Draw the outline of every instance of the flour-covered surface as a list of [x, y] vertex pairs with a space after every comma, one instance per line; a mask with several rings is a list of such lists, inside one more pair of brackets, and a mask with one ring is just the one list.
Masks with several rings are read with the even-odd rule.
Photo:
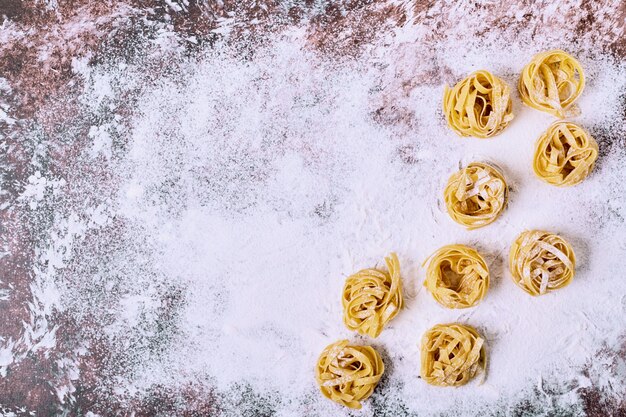
[[[0, 415], [134, 416], [626, 416], [626, 81], [625, 4], [620, 1], [459, 2], [455, 1], [163, 0], [92, 1], [84, 0], [3, 0], [0, 6]], [[445, 125], [440, 108], [443, 84], [455, 82], [475, 69], [489, 69], [514, 87], [522, 68], [535, 52], [559, 47], [578, 57], [589, 76], [577, 119], [600, 143], [600, 158], [590, 178], [576, 187], [558, 190], [533, 177], [531, 163], [534, 141], [555, 119], [522, 105], [514, 93], [514, 121], [501, 135], [489, 140], [459, 139]], [[423, 332], [434, 324], [456, 321], [476, 326], [487, 338], [489, 363], [486, 382], [455, 389], [431, 388], [419, 379], [419, 341]], [[407, 305], [376, 341], [357, 336], [343, 327], [340, 294], [345, 277], [361, 268], [379, 265], [391, 250], [400, 256]], [[320, 396], [314, 378], [314, 365], [323, 347], [341, 338], [378, 347], [386, 364], [385, 376], [362, 411], [350, 412]], [[573, 244], [579, 263], [573, 284], [557, 292], [533, 299], [514, 285], [506, 266], [509, 246], [519, 232], [533, 227], [560, 233]], [[446, 180], [462, 163], [489, 160], [501, 166], [511, 187], [510, 204], [500, 219], [483, 229], [467, 232], [449, 219], [440, 201]], [[423, 288], [423, 261], [441, 245], [467, 243], [484, 252], [492, 273], [492, 286], [483, 302], [470, 310], [445, 310]]]

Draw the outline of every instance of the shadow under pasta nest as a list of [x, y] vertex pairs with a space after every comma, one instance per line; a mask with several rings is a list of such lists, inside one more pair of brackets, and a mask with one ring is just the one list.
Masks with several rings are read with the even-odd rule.
[[[388, 349], [374, 342], [373, 346], [380, 354], [385, 366], [385, 370], [377, 386], [369, 400], [374, 416], [379, 417], [418, 417], [418, 414], [410, 412], [408, 407], [402, 398], [396, 394], [400, 391], [403, 384], [399, 382], [394, 374], [397, 366], [401, 366], [405, 356], [396, 357], [394, 361], [389, 354]], [[362, 416], [362, 412], [358, 411], [351, 411], [350, 416], [358, 417]], [[416, 378], [421, 378], [419, 369], [415, 369]]]
[[[598, 144], [598, 157], [595, 163], [595, 167], [591, 172], [588, 178], [592, 178], [600, 173], [604, 168], [609, 156], [616, 153], [623, 158], [626, 157], [626, 140], [619, 126], [607, 126], [603, 124], [595, 124], [588, 126], [583, 126], [595, 140]], [[626, 95], [624, 95], [625, 99], [626, 101]], [[621, 120], [623, 123], [624, 119]]]
[[569, 242], [573, 249], [576, 259], [574, 283], [583, 276], [587, 275], [587, 273], [591, 271], [590, 264], [592, 259], [591, 252], [591, 246], [587, 238], [576, 234], [567, 233], [564, 237], [567, 242]]

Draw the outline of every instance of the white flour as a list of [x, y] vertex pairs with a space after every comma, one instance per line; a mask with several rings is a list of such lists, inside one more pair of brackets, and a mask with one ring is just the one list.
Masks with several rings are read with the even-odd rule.
[[[543, 390], [544, 378], [564, 390], [557, 400], [566, 404], [576, 401], [573, 390], [591, 383], [580, 371], [605, 343], [614, 347], [624, 333], [626, 246], [624, 149], [601, 139], [623, 133], [623, 95], [626, 88], [625, 66], [582, 47], [578, 56], [589, 78], [579, 103], [583, 114], [574, 120], [599, 136], [601, 157], [591, 176], [577, 187], [558, 189], [535, 179], [530, 165], [535, 141], [555, 118], [523, 106], [514, 92], [514, 120], [498, 137], [488, 140], [458, 138], [445, 124], [440, 111], [443, 83], [454, 83], [476, 69], [487, 69], [506, 80], [514, 90], [522, 68], [535, 52], [558, 46], [576, 53], [572, 43], [558, 44], [551, 37], [500, 45], [495, 34], [480, 42], [461, 42], [451, 37], [426, 47], [419, 28], [407, 24], [366, 53], [366, 58], [337, 64], [307, 49], [302, 30], [292, 30], [247, 60], [210, 52], [200, 60], [177, 63], [171, 75], [140, 91], [135, 115], [92, 126], [89, 135], [94, 144], [85, 157], [97, 159], [120, 177], [119, 191], [107, 205], [91, 211], [80, 233], [121, 218], [133, 238], [111, 268], [135, 261], [137, 247], [147, 250], [146, 261], [122, 282], [127, 294], [115, 304], [113, 323], [107, 327], [110, 339], [138, 331], [141, 320], [157, 320], [162, 307], [154, 289], [166, 282], [184, 288], [184, 302], [164, 354], [157, 357], [138, 357], [136, 370], [117, 382], [117, 394], [130, 396], [156, 382], [175, 385], [199, 379], [225, 393], [226, 410], [234, 384], [248, 385], [281, 415], [348, 415], [347, 411], [319, 395], [312, 370], [323, 347], [343, 337], [381, 349], [389, 377], [379, 390], [384, 409], [416, 412], [420, 415], [453, 409], [461, 414], [522, 398], [522, 391], [534, 385]], [[423, 333], [434, 324], [458, 321], [476, 326], [487, 339], [489, 366], [485, 384], [452, 389], [433, 388], [419, 379], [419, 342]], [[340, 297], [344, 279], [356, 270], [383, 264], [383, 256], [397, 251], [401, 264], [406, 306], [375, 341], [355, 335], [343, 327]], [[573, 284], [552, 294], [533, 299], [513, 284], [507, 267], [509, 245], [521, 231], [536, 228], [562, 234], [572, 245], [579, 261]], [[474, 231], [466, 231], [447, 216], [441, 201], [445, 181], [460, 165], [487, 160], [499, 165], [512, 189], [508, 208], [495, 223]], [[440, 246], [456, 243], [472, 245], [488, 259], [492, 286], [479, 306], [465, 310], [444, 310], [422, 287], [425, 271], [420, 264]], [[142, 83], [142, 65], [90, 69], [76, 62], [75, 69], [89, 80], [83, 102], [92, 106]], [[126, 132], [127, 150], [113, 153], [112, 129]], [[35, 196], [53, 180], [37, 177], [23, 198]], [[621, 393], [626, 387], [618, 375], [603, 382]], [[72, 284], [62, 283], [62, 291], [73, 294]], [[373, 415], [369, 400], [362, 415]], [[108, 258], [72, 262], [110, 262]], [[84, 282], [97, 279], [86, 273]]]
[[[246, 64], [224, 56], [209, 56], [198, 64], [185, 64], [180, 72], [190, 72], [184, 85], [166, 80], [140, 98], [139, 117], [134, 119], [129, 154], [116, 168], [127, 175], [118, 200], [119, 214], [152, 233], [137, 237], [157, 242], [159, 271], [188, 287], [186, 308], [180, 320], [181, 334], [164, 361], [145, 364], [145, 373], [136, 386], [198, 373], [210, 375], [219, 389], [227, 390], [233, 383], [249, 382], [255, 390], [279, 393], [281, 416], [307, 411], [335, 415], [343, 411], [317, 394], [312, 368], [324, 346], [342, 337], [369, 344], [343, 327], [340, 295], [345, 277], [359, 269], [382, 264], [383, 256], [395, 250], [401, 259], [407, 306], [373, 344], [384, 351], [390, 372], [391, 396], [402, 400], [411, 411], [445, 411], [453, 405], [463, 411], [507, 398], [546, 375], [556, 375], [559, 382], [579, 378], [577, 369], [599, 349], [598, 340], [616, 340], [623, 330], [618, 316], [626, 311], [623, 295], [626, 285], [620, 276], [626, 244], [623, 224], [604, 212], [624, 209], [622, 157], [613, 152], [603, 156], [592, 176], [580, 186], [562, 190], [544, 184], [532, 176], [531, 163], [534, 142], [554, 118], [522, 106], [517, 95], [514, 103], [515, 119], [502, 134], [491, 140], [459, 139], [445, 126], [439, 111], [443, 80], [431, 80], [437, 85], [418, 85], [405, 96], [384, 87], [394, 68], [417, 65], [402, 47], [387, 56], [384, 70], [364, 65], [329, 67], [301, 49], [297, 38], [277, 43]], [[486, 384], [453, 389], [432, 388], [419, 379], [419, 339], [434, 324], [456, 321], [473, 324], [487, 337], [490, 363]], [[553, 294], [533, 299], [513, 285], [506, 266], [509, 245], [520, 232], [533, 227], [563, 234], [573, 245], [580, 262], [573, 285]], [[512, 190], [509, 207], [496, 223], [475, 231], [466, 231], [451, 221], [442, 208], [441, 197], [446, 178], [460, 166], [474, 160], [490, 160], [503, 168]], [[484, 301], [470, 310], [443, 310], [421, 286], [425, 276], [421, 263], [441, 245], [467, 243], [488, 257], [493, 283]], [[581, 99], [582, 116], [576, 120], [590, 129], [619, 118], [620, 92], [625, 88], [624, 70], [610, 61], [580, 57], [591, 79]], [[473, 50], [461, 57], [445, 47], [435, 58], [452, 69], [455, 80], [480, 67], [492, 70], [512, 84], [534, 51], [498, 51], [496, 47]], [[401, 105], [415, 111], [415, 124], [399, 136], [372, 121], [372, 110], [381, 89]], [[411, 164], [402, 162], [401, 152], [410, 152]], [[156, 201], [156, 188], [170, 196]]]

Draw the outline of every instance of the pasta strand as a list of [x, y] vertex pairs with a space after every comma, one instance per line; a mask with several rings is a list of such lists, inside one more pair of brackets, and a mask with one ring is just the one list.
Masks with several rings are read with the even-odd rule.
[[533, 230], [521, 233], [512, 245], [509, 255], [509, 267], [515, 283], [526, 292], [533, 296], [539, 296], [566, 286], [570, 284], [574, 276], [576, 259], [572, 247], [560, 236], [544, 231]]
[[325, 397], [349, 408], [358, 409], [362, 407], [361, 402], [370, 396], [384, 372], [384, 365], [379, 353], [370, 346], [357, 346], [349, 345], [347, 340], [340, 340], [326, 347], [319, 357], [316, 368], [316, 377], [320, 390]]
[[527, 105], [538, 110], [546, 112], [560, 118], [578, 114], [577, 108], [569, 109], [582, 92], [585, 85], [585, 79], [583, 70], [579, 62], [572, 56], [561, 50], [552, 50], [537, 54], [532, 58], [531, 62], [524, 67], [518, 85], [520, 96], [523, 102]]
[[461, 386], [468, 382], [481, 370], [485, 373], [486, 365], [486, 356], [484, 340], [474, 328], [468, 325], [454, 324], [439, 324], [431, 328], [423, 335], [421, 343], [421, 376], [427, 383], [437, 386]]
[[472, 136], [480, 138], [486, 138], [494, 136], [501, 132], [513, 118], [512, 103], [510, 96], [510, 88], [504, 81], [484, 69], [473, 73], [458, 83], [451, 89], [447, 85], [444, 87], [443, 112], [449, 125], [458, 135], [463, 137]]
[[495, 221], [505, 208], [508, 198], [508, 187], [502, 173], [497, 169], [489, 164], [474, 162], [450, 176], [444, 192], [444, 199], [448, 213], [453, 220], [471, 230], [485, 226]]
[[346, 279], [343, 291], [342, 303], [344, 312], [344, 322], [347, 328], [361, 334], [376, 338], [382, 331], [385, 325], [396, 316], [403, 306], [402, 286], [399, 261], [395, 252], [385, 259], [388, 271], [383, 271], [376, 269], [364, 269], [352, 275]]
[[576, 124], [569, 122], [560, 121], [552, 124], [540, 137], [537, 141], [533, 160], [533, 169], [537, 177], [550, 184], [558, 186], [573, 186], [583, 181], [590, 173], [598, 156], [598, 144], [586, 131]]
[[443, 306], [449, 308], [466, 308], [473, 307], [484, 298], [489, 287], [489, 270], [483, 258], [476, 250], [464, 245], [449, 245], [441, 248], [429, 258], [424, 286], [429, 290], [435, 300]]

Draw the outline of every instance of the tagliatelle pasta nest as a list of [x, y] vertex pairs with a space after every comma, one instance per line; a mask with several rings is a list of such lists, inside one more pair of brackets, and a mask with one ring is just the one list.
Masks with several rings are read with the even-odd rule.
[[451, 89], [446, 85], [444, 89], [443, 106], [443, 111], [449, 126], [459, 135], [463, 137], [470, 136], [481, 138], [487, 138], [496, 135], [502, 131], [514, 117], [512, 111], [512, 102], [510, 96], [510, 88], [504, 81], [484, 69], [473, 73], [458, 83]]
[[506, 206], [508, 195], [508, 187], [504, 178], [498, 169], [488, 164], [474, 162], [452, 175], [449, 180], [444, 191], [444, 198], [447, 210], [453, 220], [469, 229], [473, 229], [485, 226], [496, 220]]
[[575, 272], [575, 265], [576, 261], [574, 252], [570, 244], [558, 235], [543, 231], [534, 230], [521, 233], [512, 245], [509, 255], [509, 267], [515, 282], [518, 286], [531, 295], [536, 296], [544, 294], [566, 286], [572, 282]]
[[538, 139], [533, 160], [533, 168], [536, 175], [545, 182], [558, 186], [570, 186], [575, 185], [583, 181], [591, 171], [598, 156], [598, 144], [586, 131], [576, 124], [569, 122], [556, 122], [550, 126], [546, 132]]
[[449, 245], [441, 248], [429, 258], [424, 286], [428, 289], [437, 302], [448, 308], [468, 308], [474, 306], [483, 299], [489, 287], [489, 270], [483, 258], [476, 250], [464, 245]]
[[557, 117], [563, 118], [578, 111], [574, 110], [568, 113], [568, 109], [581, 94], [585, 85], [585, 79], [583, 69], [577, 60], [562, 50], [552, 50], [535, 55], [529, 64], [524, 67], [518, 86], [522, 101], [529, 106], [538, 110], [550, 113]]
[[358, 409], [362, 407], [360, 401], [367, 399], [372, 393], [384, 372], [384, 365], [378, 352], [370, 346], [355, 346], [349, 345], [347, 340], [342, 340], [326, 347], [318, 359], [316, 370], [316, 378], [320, 389], [323, 395], [331, 400], [350, 408]]
[[342, 301], [344, 312], [344, 323], [349, 329], [374, 338], [380, 334], [386, 324], [397, 315], [403, 305], [403, 301], [399, 262], [395, 252], [385, 259], [388, 271], [384, 271], [376, 269], [364, 269], [347, 278], [344, 287]]
[[431, 328], [423, 335], [421, 343], [421, 377], [429, 384], [439, 386], [462, 386], [471, 380], [480, 369], [485, 373], [486, 363], [486, 356], [484, 340], [472, 326], [459, 324], [440, 324]]

